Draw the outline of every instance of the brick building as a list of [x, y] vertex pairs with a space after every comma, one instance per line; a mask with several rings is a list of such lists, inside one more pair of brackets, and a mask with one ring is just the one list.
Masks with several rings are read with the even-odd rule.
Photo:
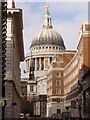
[[[72, 117], [84, 117], [88, 118], [90, 116], [84, 112], [85, 105], [87, 101], [85, 97], [86, 97], [86, 94], [84, 90], [85, 88], [85, 86], [87, 86], [88, 94], [88, 102], [90, 98], [89, 93], [89, 91], [90, 85], [88, 84], [90, 67], [90, 62], [89, 58], [90, 50], [89, 46], [90, 44], [90, 24], [86, 24], [88, 23], [81, 25], [79, 36], [79, 41], [78, 46], [76, 51], [68, 51], [66, 50], [63, 54], [55, 55], [52, 61], [50, 68], [49, 67], [48, 72], [47, 77], [48, 75], [47, 84], [47, 97], [48, 95], [47, 102], [48, 107], [47, 111], [47, 115], [50, 115], [51, 117], [52, 113], [56, 113], [66, 111], [65, 107], [69, 107], [69, 111], [70, 111]], [[86, 107], [88, 110], [90, 109]], [[88, 85], [88, 86], [86, 85], [87, 83]], [[88, 104], [90, 104], [89, 101]], [[84, 106], [83, 104], [84, 102]]]
[[74, 55], [75, 55], [76, 51], [67, 51], [67, 50], [61, 54], [57, 54], [53, 57], [49, 70], [48, 68], [47, 81], [47, 116], [51, 116], [54, 113], [60, 113], [64, 111], [64, 96], [65, 92], [64, 87], [64, 76], [63, 78], [64, 71], [63, 73], [64, 67], [66, 67], [69, 62], [70, 62]]

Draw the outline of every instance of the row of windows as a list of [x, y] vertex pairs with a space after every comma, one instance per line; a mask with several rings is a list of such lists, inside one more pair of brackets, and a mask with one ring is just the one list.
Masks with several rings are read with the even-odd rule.
[[69, 93], [72, 89], [72, 87], [76, 84], [77, 80], [75, 81], [70, 85], [64, 89], [64, 94], [65, 94]]
[[67, 76], [69, 77], [65, 79], [64, 84], [65, 85], [74, 79], [78, 74], [78, 70], [76, 70], [69, 76]]
[[39, 47], [35, 47], [31, 50], [43, 49], [52, 49], [63, 50], [63, 48], [61, 47], [49, 46], [41, 46]]
[[65, 76], [70, 73], [70, 72], [76, 65], [77, 63], [78, 65], [78, 60], [76, 58], [66, 70], [65, 69], [64, 76]]
[[[56, 95], [60, 95], [61, 91], [60, 86], [61, 82], [60, 84], [61, 81], [59, 79], [57, 80], [56, 81]], [[51, 85], [52, 87], [52, 82], [50, 80], [47, 85], [48, 95], [51, 95], [52, 93], [52, 88]]]

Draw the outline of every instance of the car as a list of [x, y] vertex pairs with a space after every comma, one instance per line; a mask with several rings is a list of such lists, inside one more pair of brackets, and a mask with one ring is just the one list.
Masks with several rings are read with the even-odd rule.
[[24, 113], [20, 113], [20, 118], [24, 118]]
[[25, 118], [30, 118], [31, 116], [29, 113], [25, 115], [27, 117]]

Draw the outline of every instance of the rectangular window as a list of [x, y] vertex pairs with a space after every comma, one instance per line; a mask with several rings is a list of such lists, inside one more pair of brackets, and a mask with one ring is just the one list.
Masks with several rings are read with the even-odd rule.
[[56, 77], [56, 78], [60, 78], [61, 76], [60, 72], [57, 72]]
[[60, 79], [56, 80], [56, 86], [60, 86], [60, 80], [58, 80]]
[[60, 95], [60, 88], [56, 88], [56, 95]]
[[57, 109], [57, 113], [60, 113], [61, 112], [60, 109]]
[[60, 103], [60, 98], [57, 98], [57, 103]]
[[30, 91], [33, 91], [33, 85], [30, 86]]

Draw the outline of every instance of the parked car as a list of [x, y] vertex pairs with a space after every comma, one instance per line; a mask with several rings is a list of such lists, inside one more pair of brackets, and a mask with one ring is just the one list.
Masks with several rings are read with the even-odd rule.
[[29, 113], [24, 115], [27, 116], [25, 117], [29, 119], [31, 116]]
[[24, 118], [24, 113], [20, 113], [20, 118]]

